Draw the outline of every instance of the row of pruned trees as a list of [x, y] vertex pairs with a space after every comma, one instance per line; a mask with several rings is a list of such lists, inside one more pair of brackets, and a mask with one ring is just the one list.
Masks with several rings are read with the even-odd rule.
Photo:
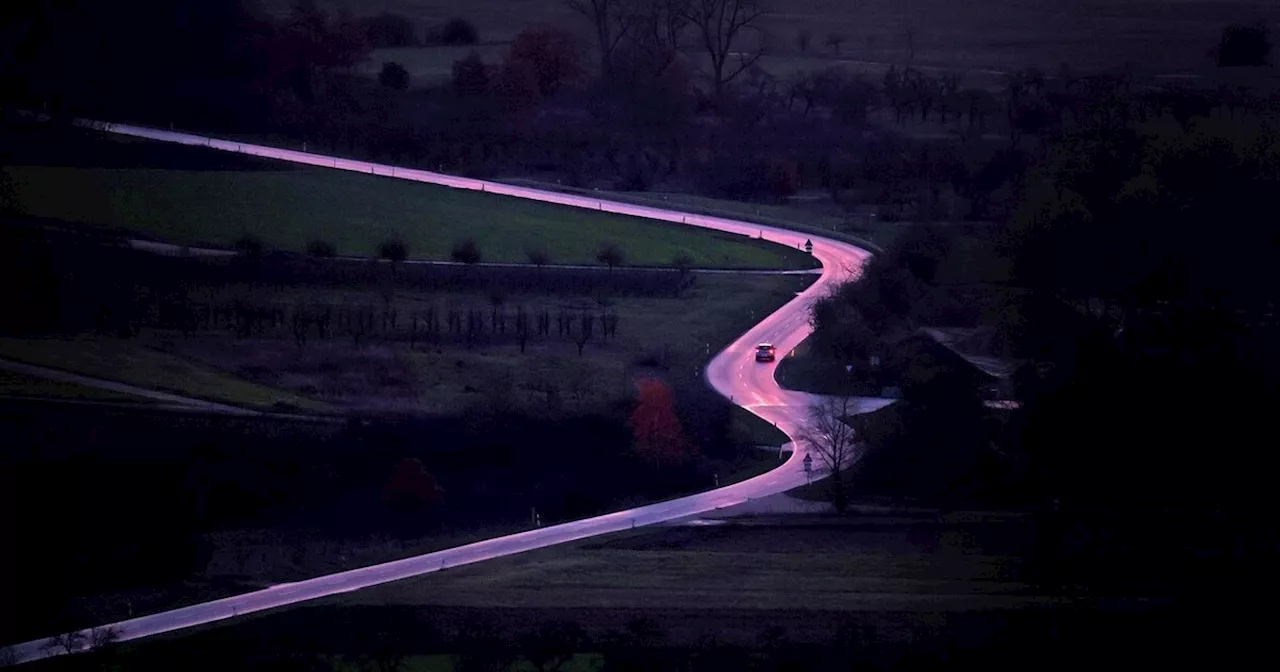
[[487, 308], [455, 304], [429, 304], [425, 308], [409, 309], [371, 304], [279, 303], [262, 303], [239, 299], [215, 303], [192, 301], [166, 304], [156, 315], [152, 326], [176, 329], [189, 336], [199, 332], [220, 331], [233, 333], [237, 338], [289, 336], [301, 350], [312, 340], [328, 341], [348, 337], [356, 347], [372, 339], [406, 341], [413, 347], [423, 344], [464, 343], [469, 347], [480, 344], [517, 343], [523, 353], [529, 342], [559, 340], [575, 343], [581, 356], [587, 344], [615, 339], [621, 318], [612, 306], [563, 305], [556, 307], [518, 305], [511, 309], [501, 297], [494, 296]]

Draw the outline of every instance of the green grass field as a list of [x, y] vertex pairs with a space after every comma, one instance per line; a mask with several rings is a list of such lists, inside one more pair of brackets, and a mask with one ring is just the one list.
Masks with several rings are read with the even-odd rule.
[[586, 193], [621, 202], [661, 208], [668, 208], [711, 216], [734, 219], [838, 238], [863, 246], [874, 252], [888, 244], [904, 229], [903, 225], [876, 220], [841, 212], [824, 197], [813, 203], [766, 204], [680, 193], [593, 190], [572, 187], [526, 178], [509, 178], [502, 181], [513, 184], [570, 193]]
[[223, 373], [147, 347], [137, 342], [112, 339], [30, 339], [0, 338], [0, 357], [73, 372], [85, 375], [217, 402], [252, 408], [270, 409], [278, 402], [284, 402], [303, 410], [320, 411], [327, 409], [327, 405], [295, 394], [258, 385], [229, 374]]
[[[632, 530], [456, 568], [181, 633], [173, 633], [129, 645], [131, 655], [163, 657], [180, 651], [222, 646], [279, 647], [350, 660], [368, 651], [369, 635], [378, 633], [414, 653], [410, 670], [451, 670], [450, 644], [434, 644], [421, 636], [427, 631], [454, 632], [459, 624], [479, 619], [513, 642], [544, 623], [572, 621], [597, 638], [640, 617], [652, 619], [671, 644], [690, 645], [709, 635], [721, 642], [756, 645], [767, 626], [782, 627], [791, 641], [830, 643], [837, 626], [852, 619], [875, 631], [877, 641], [904, 643], [954, 618], [986, 618], [985, 613], [1044, 607], [1062, 603], [1027, 589], [1020, 563], [1032, 537], [1031, 527], [1016, 519], [987, 516], [940, 519], [935, 515], [898, 512], [839, 518], [824, 516], [741, 517], [711, 526], [661, 526]], [[519, 662], [511, 670], [528, 670]]]
[[146, 398], [77, 384], [51, 380], [16, 372], [0, 370], [0, 399], [48, 399], [74, 401], [148, 404], [150, 400]]
[[551, 548], [359, 591], [336, 600], [345, 604], [364, 605], [431, 604], [462, 607], [610, 607], [661, 609], [816, 610], [996, 608], [1040, 601], [1024, 594], [1025, 585], [1016, 580], [1006, 547], [1024, 538], [1027, 530], [997, 525], [937, 525], [931, 517], [917, 520], [898, 515], [846, 520], [798, 517], [783, 518], [775, 525], [754, 523], [662, 528], [570, 546]]
[[553, 263], [597, 264], [596, 255], [603, 243], [614, 242], [622, 248], [628, 265], [669, 265], [677, 255], [687, 255], [702, 267], [787, 269], [813, 267], [814, 259], [802, 252], [734, 235], [703, 231], [687, 227], [433, 185], [320, 169], [240, 171], [202, 171], [10, 166], [19, 205], [32, 215], [127, 228], [177, 244], [228, 246], [248, 232], [272, 247], [300, 252], [315, 238], [332, 242], [340, 255], [373, 256], [380, 241], [397, 235], [407, 242], [412, 259], [448, 259], [453, 244], [471, 236], [478, 242], [484, 262], [524, 262], [531, 246], [547, 250]]

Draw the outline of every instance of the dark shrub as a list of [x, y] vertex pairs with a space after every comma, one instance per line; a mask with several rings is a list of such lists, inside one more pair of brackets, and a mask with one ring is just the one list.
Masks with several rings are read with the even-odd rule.
[[387, 48], [413, 46], [417, 44], [418, 40], [413, 22], [401, 15], [387, 13], [368, 18], [365, 22], [365, 34], [368, 45], [372, 48]]
[[402, 91], [407, 89], [409, 85], [410, 79], [409, 73], [401, 64], [393, 62], [384, 62], [378, 78], [381, 86], [390, 89]]
[[313, 257], [322, 258], [330, 258], [336, 256], [336, 249], [334, 245], [328, 241], [316, 239], [308, 243], [306, 247], [306, 252]]
[[473, 264], [478, 263], [481, 259], [481, 254], [478, 244], [472, 239], [466, 239], [455, 244], [451, 251], [451, 258], [453, 261], [467, 264]]
[[439, 39], [442, 44], [451, 45], [472, 45], [478, 43], [478, 31], [472, 23], [464, 19], [456, 17], [447, 21], [440, 30]]

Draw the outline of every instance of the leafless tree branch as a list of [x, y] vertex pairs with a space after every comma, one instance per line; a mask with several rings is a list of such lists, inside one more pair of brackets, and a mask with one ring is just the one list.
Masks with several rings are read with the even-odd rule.
[[[759, 32], [754, 23], [765, 13], [756, 0], [690, 0], [686, 13], [689, 22], [698, 32], [702, 45], [711, 61], [713, 88], [718, 98], [724, 86], [753, 65], [763, 54], [763, 46], [758, 44], [751, 48], [741, 47], [739, 38], [747, 32]], [[735, 45], [748, 51], [734, 51]], [[735, 56], [737, 61], [731, 65], [730, 58]]]
[[823, 469], [830, 477], [833, 503], [838, 511], [843, 512], [847, 504], [845, 493], [844, 473], [857, 461], [857, 436], [854, 428], [850, 423], [850, 418], [859, 411], [856, 399], [846, 396], [823, 397], [808, 409], [807, 421], [797, 438], [810, 454], [815, 456]]
[[613, 54], [617, 48], [646, 18], [648, 8], [643, 0], [567, 0], [568, 7], [583, 16], [591, 23], [600, 53], [602, 73], [607, 75], [610, 69]]

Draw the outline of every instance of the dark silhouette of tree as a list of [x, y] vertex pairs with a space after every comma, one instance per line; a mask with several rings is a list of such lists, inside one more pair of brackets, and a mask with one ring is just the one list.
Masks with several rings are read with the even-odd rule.
[[521, 354], [525, 353], [526, 347], [530, 334], [530, 318], [523, 305], [517, 308], [516, 321], [515, 325], [517, 338]]
[[525, 251], [528, 262], [540, 268], [550, 263], [551, 259], [550, 255], [546, 249], [542, 247], [531, 247]]
[[491, 308], [491, 323], [493, 333], [505, 333], [505, 315], [503, 308], [507, 298], [504, 290], [500, 287], [494, 287], [489, 291], [488, 298]]
[[857, 435], [851, 423], [851, 419], [858, 409], [857, 400], [847, 396], [826, 397], [811, 406], [808, 411], [806, 424], [800, 434], [800, 441], [806, 448], [806, 454], [816, 456], [816, 466], [824, 469], [828, 475], [833, 505], [839, 513], [844, 513], [848, 504], [845, 473], [856, 461]]
[[[698, 35], [700, 45], [710, 59], [713, 94], [717, 101], [721, 99], [725, 86], [754, 65], [763, 54], [763, 46], [759, 43], [761, 34], [755, 23], [765, 13], [755, 0], [690, 0], [685, 14]], [[757, 35], [757, 43], [753, 45], [743, 44], [750, 32]]]
[[418, 44], [418, 40], [413, 22], [405, 16], [389, 13], [384, 13], [364, 20], [364, 35], [369, 46], [373, 48], [390, 48], [414, 46]]
[[383, 490], [383, 502], [393, 510], [405, 512], [417, 512], [443, 501], [444, 491], [439, 485], [434, 476], [427, 471], [421, 461], [416, 458], [405, 458], [397, 464]]
[[451, 259], [456, 262], [471, 265], [481, 262], [481, 253], [478, 245], [474, 239], [469, 238], [462, 241], [455, 243], [451, 251]]
[[402, 238], [391, 238], [380, 242], [377, 251], [379, 258], [395, 263], [401, 263], [407, 259], [409, 252], [408, 244]]
[[48, 651], [53, 655], [70, 655], [78, 653], [86, 649], [88, 645], [88, 637], [81, 631], [72, 631], [60, 634], [50, 637], [44, 647]]
[[586, 343], [592, 338], [595, 322], [595, 318], [594, 314], [585, 311], [581, 313], [579, 321], [579, 329], [575, 335], [575, 343], [578, 349], [578, 353], [580, 357], [583, 355]]
[[524, 30], [513, 39], [504, 61], [504, 71], [527, 73], [532, 76], [538, 94], [545, 97], [553, 94], [580, 76], [582, 72], [577, 48], [573, 36], [562, 30], [550, 27], [537, 27]]
[[454, 655], [454, 669], [460, 672], [495, 672], [501, 670], [509, 670], [519, 655], [512, 645], [492, 623], [474, 618], [466, 621], [459, 627], [455, 642], [459, 652]]
[[472, 23], [463, 18], [455, 17], [446, 22], [440, 29], [440, 41], [447, 45], [473, 45], [478, 43], [479, 39], [478, 29]]
[[672, 259], [671, 265], [679, 271], [682, 275], [686, 275], [692, 270], [696, 263], [695, 259], [690, 254], [681, 252], [676, 254]]
[[628, 622], [622, 632], [608, 633], [601, 648], [605, 655], [605, 669], [632, 672], [643, 670], [659, 670], [678, 668], [670, 653], [668, 636], [657, 622], [650, 618], [644, 617]]
[[682, 47], [682, 38], [689, 23], [687, 14], [688, 0], [640, 0], [639, 18], [632, 32], [633, 37], [628, 46], [643, 57], [640, 60], [649, 65], [648, 72], [656, 76], [663, 76], [676, 63]]
[[612, 59], [615, 49], [625, 40], [643, 17], [641, 3], [627, 0], [567, 0], [566, 4], [573, 11], [584, 17], [590, 25], [599, 51], [601, 72], [601, 77], [607, 77], [611, 70]]
[[624, 264], [625, 259], [625, 255], [622, 249], [615, 243], [609, 242], [602, 245], [597, 252], [596, 259], [607, 266], [611, 273], [614, 267]]
[[847, 40], [847, 36], [841, 33], [833, 32], [828, 34], [825, 40], [825, 45], [831, 48], [838, 55], [840, 54], [842, 44]]
[[407, 243], [402, 239], [397, 237], [382, 241], [379, 245], [377, 251], [379, 258], [390, 262], [391, 274], [393, 280], [397, 277], [399, 266], [406, 260], [409, 254], [409, 248]]
[[395, 62], [384, 62], [378, 77], [379, 84], [385, 88], [399, 91], [403, 91], [408, 89], [410, 81], [410, 75], [403, 65]]
[[265, 251], [265, 245], [261, 239], [255, 235], [250, 233], [246, 233], [236, 240], [234, 247], [242, 256], [255, 259], [261, 257]]
[[318, 239], [312, 241], [307, 244], [306, 251], [310, 256], [318, 258], [333, 258], [336, 254], [336, 249], [333, 243], [323, 240]]
[[309, 330], [311, 319], [299, 308], [295, 308], [291, 320], [291, 330], [297, 347], [301, 351], [305, 345], [307, 334]]
[[526, 636], [522, 649], [524, 656], [534, 668], [541, 672], [559, 672], [588, 642], [587, 633], [575, 622], [557, 621], [544, 624]]
[[486, 92], [489, 88], [489, 76], [487, 67], [478, 53], [473, 51], [464, 58], [453, 63], [452, 70], [452, 84], [454, 92], [463, 96], [477, 96]]
[[1224, 28], [1220, 42], [1210, 53], [1219, 67], [1258, 66], [1267, 65], [1272, 46], [1267, 25], [1260, 23], [1252, 26], [1237, 24]]
[[692, 456], [692, 445], [688, 441], [674, 406], [674, 398], [670, 388], [661, 380], [650, 378], [639, 381], [637, 404], [629, 419], [629, 425], [632, 431], [634, 451], [639, 458], [653, 465], [656, 470], [665, 466], [678, 466], [688, 461]]
[[0, 216], [9, 215], [18, 213], [20, 207], [17, 198], [13, 185], [13, 180], [7, 171], [0, 164]]
[[807, 53], [812, 43], [813, 34], [812, 31], [806, 28], [799, 29], [795, 36], [795, 42], [798, 49], [801, 53]]

